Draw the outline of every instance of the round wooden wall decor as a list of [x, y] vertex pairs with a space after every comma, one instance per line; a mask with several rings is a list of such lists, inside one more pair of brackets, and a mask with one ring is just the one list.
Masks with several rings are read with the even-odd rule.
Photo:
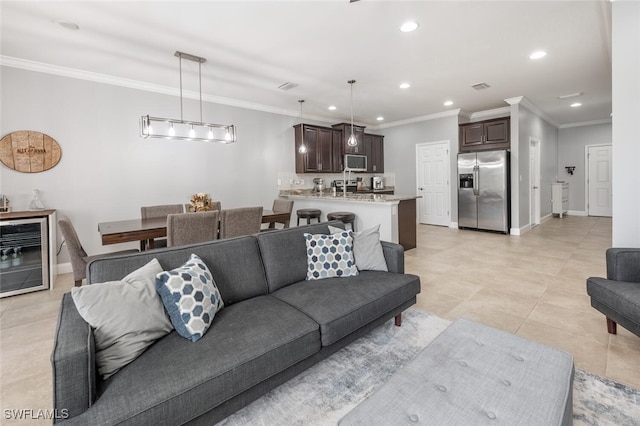
[[56, 166], [60, 160], [62, 151], [60, 146], [54, 139], [47, 135], [36, 131], [18, 131], [5, 135], [0, 141], [0, 160], [3, 164], [12, 169], [20, 172], [31, 173], [35, 173], [48, 170]]

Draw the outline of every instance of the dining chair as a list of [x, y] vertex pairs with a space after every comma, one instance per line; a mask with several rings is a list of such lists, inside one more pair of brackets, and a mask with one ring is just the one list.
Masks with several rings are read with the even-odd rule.
[[218, 238], [219, 220], [220, 211], [216, 210], [203, 212], [191, 213], [169, 214], [167, 217], [167, 246], [169, 247], [192, 244], [214, 240]]
[[[216, 201], [211, 203], [210, 210], [208, 211], [216, 210], [220, 211], [221, 209], [221, 203], [220, 201]], [[192, 212], [190, 203], [187, 203], [183, 206], [185, 206], [185, 212]]]
[[293, 200], [289, 200], [275, 199], [273, 203], [272, 211], [275, 213], [283, 213], [281, 212], [289, 213], [289, 216], [287, 220], [283, 222], [269, 222], [269, 229], [275, 229], [276, 223], [281, 223], [283, 226], [283, 228], [289, 228], [290, 224], [290, 216], [293, 209], [294, 202]]
[[[145, 206], [141, 207], [141, 215], [142, 219], [155, 218], [166, 218], [170, 214], [178, 214], [184, 212], [183, 206], [180, 204], [170, 204], [166, 205]], [[160, 238], [158, 239], [154, 239], [154, 248], [161, 248], [167, 246], [167, 242], [166, 238]]]
[[245, 235], [248, 235], [260, 232], [262, 217], [263, 207], [245, 207], [247, 208], [226, 209], [220, 211], [220, 238], [228, 238]]
[[70, 257], [75, 286], [81, 286], [83, 278], [86, 278], [86, 267], [89, 262], [96, 259], [121, 254], [125, 254], [139, 252], [135, 249], [124, 250], [89, 256], [84, 249], [81, 244], [76, 231], [70, 220], [67, 216], [61, 215], [58, 222], [63, 238], [66, 243]]

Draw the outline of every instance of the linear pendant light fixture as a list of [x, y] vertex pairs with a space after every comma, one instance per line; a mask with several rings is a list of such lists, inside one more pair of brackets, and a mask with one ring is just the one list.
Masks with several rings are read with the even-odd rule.
[[304, 127], [302, 111], [302, 104], [306, 101], [302, 100], [298, 100], [300, 107], [300, 122], [301, 130], [301, 143], [297, 151], [301, 154], [306, 154], [307, 152], [307, 148], [305, 144], [304, 143]]
[[[147, 138], [161, 138], [175, 140], [189, 140], [219, 142], [226, 144], [236, 142], [236, 130], [234, 125], [229, 125], [206, 123], [202, 121], [202, 89], [201, 66], [207, 59], [178, 51], [174, 55], [179, 58], [180, 70], [180, 120], [174, 119], [154, 117], [147, 115], [142, 116], [140, 122], [140, 136]], [[182, 59], [193, 61], [198, 63], [199, 68], [200, 122], [188, 121], [183, 118]]]
[[354, 133], [353, 112], [353, 84], [357, 81], [353, 80], [349, 80], [348, 83], [351, 87], [350, 92], [351, 92], [350, 99], [351, 122], [351, 134], [347, 141], [347, 145], [351, 147], [355, 147], [358, 143]]

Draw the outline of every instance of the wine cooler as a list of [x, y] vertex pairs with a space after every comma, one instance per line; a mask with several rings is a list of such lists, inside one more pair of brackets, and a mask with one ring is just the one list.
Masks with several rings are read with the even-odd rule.
[[10, 296], [33, 291], [48, 289], [50, 285], [49, 232], [48, 217], [39, 217], [8, 220], [0, 220], [0, 297]]

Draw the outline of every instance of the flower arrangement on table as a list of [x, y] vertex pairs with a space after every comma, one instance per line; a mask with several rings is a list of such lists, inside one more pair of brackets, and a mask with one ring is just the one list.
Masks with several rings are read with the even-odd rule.
[[190, 211], [194, 212], [207, 211], [211, 209], [212, 201], [209, 194], [205, 193], [196, 193], [191, 196], [190, 203]]

